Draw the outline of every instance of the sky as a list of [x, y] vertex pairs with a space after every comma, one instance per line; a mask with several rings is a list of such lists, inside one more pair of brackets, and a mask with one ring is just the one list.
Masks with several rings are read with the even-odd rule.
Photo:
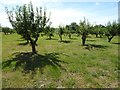
[[[89, 20], [90, 23], [95, 24], [93, 23], [105, 25], [108, 21], [112, 21], [111, 22], [118, 19], [118, 0], [89, 0], [89, 3], [88, 0], [55, 0], [31, 0], [34, 6], [37, 7], [35, 6], [41, 7], [39, 6], [46, 7], [47, 9], [47, 14], [49, 15], [50, 11], [51, 13], [50, 21], [52, 22], [52, 26], [54, 27], [58, 27], [60, 25], [68, 25], [73, 22], [76, 22], [78, 25], [81, 19], [82, 21], [84, 17]], [[5, 11], [5, 7], [8, 7], [9, 10], [13, 10], [11, 9], [14, 8], [18, 5], [29, 4], [30, 0], [0, 0], [0, 22], [1, 26], [3, 26], [12, 27], [8, 20], [7, 15]]]

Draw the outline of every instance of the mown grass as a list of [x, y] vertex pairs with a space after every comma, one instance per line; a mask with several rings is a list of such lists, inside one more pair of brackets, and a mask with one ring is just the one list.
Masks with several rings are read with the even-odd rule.
[[86, 42], [87, 46], [82, 46], [81, 43], [81, 37], [77, 37], [76, 35], [73, 35], [71, 41], [67, 36], [63, 36], [63, 38], [64, 42], [59, 42], [59, 36], [55, 35], [52, 40], [47, 40], [47, 36], [41, 37], [40, 37], [37, 43], [38, 44], [37, 48], [38, 54], [34, 55], [32, 55], [31, 51], [31, 47], [29, 44], [25, 45], [26, 41], [22, 40], [20, 35], [14, 34], [10, 34], [12, 35], [2, 35], [2, 70], [3, 68], [2, 75], [2, 87], [5, 88], [23, 88], [27, 87], [32, 88], [68, 88], [66, 87], [75, 88], [73, 87], [86, 88], [117, 88], [118, 86], [118, 44], [119, 46], [118, 40], [118, 36], [114, 37], [110, 44], [109, 42], [108, 44], [106, 37], [100, 38], [95, 38], [95, 36], [90, 35]]

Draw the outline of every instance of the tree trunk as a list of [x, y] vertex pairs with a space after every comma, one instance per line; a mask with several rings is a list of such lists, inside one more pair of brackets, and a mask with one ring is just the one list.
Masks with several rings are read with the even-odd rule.
[[85, 46], [86, 36], [82, 36], [82, 45]]
[[71, 39], [71, 35], [69, 33], [69, 39]]
[[32, 53], [35, 54], [37, 53], [35, 46], [35, 43], [31, 43], [32, 49]]
[[32, 47], [32, 53], [35, 54], [37, 53], [35, 46], [36, 46], [36, 42], [31, 39], [30, 38], [30, 43]]
[[49, 39], [51, 40], [51, 35], [49, 35]]
[[62, 35], [59, 35], [61, 42], [62, 40]]
[[110, 37], [108, 37], [108, 42], [112, 42], [111, 41], [114, 36]]
[[27, 40], [27, 45], [29, 42], [29, 40]]
[[96, 34], [96, 39], [98, 36], [98, 34]]

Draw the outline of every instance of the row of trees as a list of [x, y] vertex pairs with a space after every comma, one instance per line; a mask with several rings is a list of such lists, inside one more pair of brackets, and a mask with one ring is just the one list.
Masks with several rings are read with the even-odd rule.
[[1, 32], [3, 32], [5, 35], [15, 33], [15, 30], [8, 27], [1, 27], [0, 33]]
[[28, 43], [29, 41], [32, 47], [32, 51], [34, 54], [37, 53], [36, 50], [35, 45], [36, 47], [36, 43], [40, 34], [40, 33], [44, 33], [44, 35], [48, 35], [47, 36], [50, 40], [56, 30], [59, 36], [61, 41], [63, 40], [62, 37], [62, 35], [69, 35], [67, 36], [71, 39], [72, 38], [72, 34], [77, 33], [75, 34], [81, 35], [82, 41], [82, 45], [86, 45], [85, 44], [86, 39], [89, 34], [95, 34], [97, 38], [99, 34], [100, 38], [101, 37], [104, 35], [106, 35], [108, 38], [109, 43], [113, 37], [117, 35], [120, 29], [120, 25], [116, 22], [115, 21], [111, 23], [112, 22], [108, 22], [105, 26], [101, 25], [94, 25], [90, 24], [90, 22], [84, 18], [84, 19], [82, 22], [81, 20], [78, 26], [78, 24], [74, 22], [69, 25], [63, 26], [59, 26], [59, 28], [55, 28], [51, 27], [52, 22], [50, 22], [50, 14], [48, 17], [46, 14], [46, 9], [43, 9], [41, 6], [40, 8], [36, 7], [36, 9], [34, 9], [32, 4], [30, 1], [30, 4], [21, 6], [17, 6], [15, 10], [9, 11], [7, 7], [6, 10], [6, 12], [8, 16], [9, 20], [15, 31], [23, 37]]
[[59, 29], [59, 33], [58, 31], [60, 38], [60, 40], [62, 40], [62, 36], [63, 34], [67, 34], [69, 37], [70, 39], [73, 33], [75, 33], [79, 35], [77, 36], [81, 35], [82, 41], [82, 45], [85, 45], [86, 38], [87, 38], [89, 34], [96, 35], [97, 38], [99, 35], [100, 39], [103, 35], [106, 36], [107, 36], [108, 40], [108, 42], [110, 42], [114, 36], [119, 35], [120, 33], [120, 24], [115, 21], [111, 23], [112, 22], [108, 22], [105, 26], [100, 24], [101, 25], [94, 25], [90, 24], [90, 22], [84, 18], [84, 19], [82, 22], [81, 20], [78, 26], [75, 22], [74, 22], [69, 25], [64, 26], [66, 27], [61, 27], [60, 25]]

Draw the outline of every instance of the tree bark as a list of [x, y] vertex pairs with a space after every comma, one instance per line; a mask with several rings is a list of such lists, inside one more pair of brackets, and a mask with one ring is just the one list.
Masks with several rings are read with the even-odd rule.
[[69, 39], [71, 39], [71, 35], [69, 33]]
[[29, 40], [27, 40], [27, 45], [29, 42]]
[[61, 42], [62, 40], [62, 35], [59, 35]]
[[37, 53], [35, 46], [35, 42], [33, 45], [33, 43], [31, 44], [32, 48], [32, 53], [35, 54]]
[[51, 40], [51, 35], [49, 35], [49, 39]]
[[82, 45], [85, 46], [86, 36], [84, 34], [82, 37]]
[[36, 37], [34, 42], [30, 37], [30, 41], [32, 48], [32, 53], [35, 54], [37, 53], [35, 46], [36, 46], [36, 42], [38, 39], [38, 37]]
[[98, 36], [98, 34], [96, 34], [96, 39]]
[[108, 42], [112, 42], [111, 41], [114, 36], [110, 36], [112, 37], [108, 37]]

